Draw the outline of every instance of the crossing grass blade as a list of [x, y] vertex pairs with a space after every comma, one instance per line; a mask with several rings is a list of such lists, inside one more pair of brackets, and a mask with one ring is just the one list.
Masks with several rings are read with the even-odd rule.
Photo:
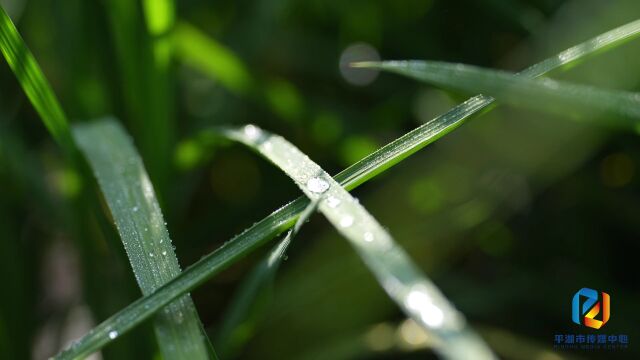
[[294, 226], [278, 244], [272, 248], [268, 255], [256, 265], [249, 275], [243, 282], [234, 296], [225, 315], [215, 340], [216, 348], [222, 358], [233, 358], [254, 333], [263, 313], [271, 302], [272, 294], [276, 273], [292, 240], [298, 233], [302, 226], [317, 209], [318, 201], [312, 201], [300, 215]]
[[[112, 215], [128, 256], [138, 284], [145, 296], [180, 274], [180, 267], [172, 246], [154, 190], [140, 158], [129, 137], [117, 122], [112, 119], [105, 119], [85, 124], [76, 125], [73, 130], [73, 135], [79, 147], [87, 159], [96, 176]], [[206, 359], [208, 350], [195, 307], [188, 293], [175, 300], [156, 316], [154, 326], [160, 348], [165, 359]], [[114, 339], [120, 335], [117, 329], [108, 329], [101, 334], [105, 339]], [[81, 353], [76, 356], [83, 356], [89, 353]]]
[[248, 125], [241, 129], [230, 129], [221, 131], [228, 138], [245, 144], [273, 163], [289, 176], [311, 201], [319, 201], [318, 209], [328, 220], [351, 244], [392, 300], [405, 312], [433, 336], [439, 345], [435, 348], [443, 357], [451, 359], [495, 359], [493, 353], [471, 329], [467, 327], [465, 319], [413, 262], [403, 249], [397, 245], [389, 233], [369, 214], [365, 208], [325, 171], [297, 148], [280, 136], [269, 133], [253, 125]]
[[580, 115], [587, 115], [591, 116], [603, 113], [617, 115], [617, 117], [606, 117], [607, 121], [613, 125], [635, 129], [640, 123], [640, 93], [606, 89], [550, 79], [532, 79], [505, 71], [487, 69], [469, 65], [430, 61], [385, 61], [354, 63], [355, 67], [375, 68], [400, 74], [424, 82], [450, 89], [471, 93], [482, 92], [492, 96], [505, 103], [537, 110], [573, 116]]
[[[108, 329], [115, 329], [122, 335], [147, 319], [172, 300], [194, 289], [232, 264], [267, 242], [274, 237], [290, 228], [309, 202], [308, 198], [300, 197], [277, 210], [230, 240], [226, 244], [187, 268], [177, 277], [151, 294], [137, 300], [96, 327], [76, 343], [75, 347], [67, 349], [58, 355], [58, 359], [73, 359], [79, 354], [86, 354], [97, 350], [111, 341], [103, 336]], [[477, 95], [379, 149], [333, 177], [347, 190], [353, 189], [462, 125], [474, 115], [488, 109], [495, 101], [489, 96]], [[636, 21], [599, 35], [594, 38], [570, 48], [523, 71], [523, 75], [531, 77], [541, 76], [553, 70], [563, 70], [594, 55], [614, 48], [640, 36], [640, 21]]]
[[34, 108], [53, 137], [68, 154], [72, 154], [74, 147], [67, 118], [51, 88], [35, 59], [33, 55], [24, 42], [13, 23], [2, 7], [0, 7], [0, 50], [14, 73]]

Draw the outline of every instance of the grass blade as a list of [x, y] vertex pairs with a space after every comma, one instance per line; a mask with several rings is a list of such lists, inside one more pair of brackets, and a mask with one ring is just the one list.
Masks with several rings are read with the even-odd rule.
[[[97, 350], [111, 341], [105, 335], [112, 328], [123, 334], [138, 325], [174, 299], [194, 289], [232, 264], [267, 242], [275, 236], [290, 228], [309, 202], [308, 198], [300, 197], [277, 210], [232, 239], [220, 248], [209, 254], [183, 271], [180, 275], [148, 296], [139, 299], [100, 324], [78, 341], [75, 346], [58, 354], [58, 359], [71, 359], [81, 354], [87, 354]], [[347, 190], [353, 189], [372, 178], [455, 129], [483, 109], [487, 109], [494, 101], [490, 96], [478, 95], [458, 105], [446, 113], [415, 129], [381, 148], [333, 177]], [[570, 48], [525, 70], [522, 74], [532, 77], [541, 76], [553, 70], [566, 68], [593, 55], [623, 44], [640, 35], [640, 21], [636, 21], [607, 32], [585, 42]]]
[[242, 143], [253, 149], [272, 162], [290, 177], [311, 201], [319, 201], [318, 209], [350, 243], [355, 249], [391, 299], [395, 301], [406, 314], [412, 318], [441, 343], [436, 349], [443, 357], [454, 359], [491, 359], [495, 358], [491, 351], [467, 326], [462, 314], [457, 311], [413, 262], [403, 249], [397, 244], [386, 230], [368, 213], [364, 207], [327, 173], [297, 148], [280, 136], [271, 134], [253, 125], [248, 125], [240, 130], [223, 130], [226, 137]]
[[[141, 160], [130, 139], [118, 123], [110, 119], [74, 126], [73, 135], [95, 173], [124, 245], [138, 283], [144, 295], [148, 295], [180, 273], [180, 268], [176, 257], [152, 186]], [[180, 358], [199, 359], [207, 358], [207, 349], [196, 310], [188, 293], [171, 303], [155, 319], [155, 329], [161, 351], [165, 359], [176, 359]], [[112, 339], [120, 335], [117, 329], [109, 329], [102, 336]]]
[[262, 313], [271, 301], [275, 277], [280, 264], [291, 241], [297, 234], [302, 226], [317, 209], [318, 201], [312, 201], [299, 216], [294, 226], [280, 242], [272, 248], [267, 257], [257, 264], [241, 285], [231, 301], [231, 305], [226, 313], [215, 341], [217, 350], [223, 358], [235, 357], [244, 344], [251, 338], [260, 320]]
[[67, 118], [49, 84], [37, 63], [33, 55], [24, 42], [13, 23], [1, 6], [0, 9], [0, 50], [4, 56], [30, 101], [53, 137], [68, 154], [72, 154], [74, 147]]
[[[355, 63], [355, 67], [377, 68], [396, 73], [434, 85], [465, 92], [484, 92], [506, 103], [559, 114], [576, 114], [591, 115], [599, 113], [610, 113], [620, 116], [618, 125], [633, 128], [637, 127], [640, 116], [640, 94], [631, 92], [605, 89], [549, 79], [532, 79], [512, 73], [504, 71], [486, 69], [469, 65], [430, 61], [387, 61], [376, 63], [371, 62]], [[609, 118], [607, 120], [617, 120]]]

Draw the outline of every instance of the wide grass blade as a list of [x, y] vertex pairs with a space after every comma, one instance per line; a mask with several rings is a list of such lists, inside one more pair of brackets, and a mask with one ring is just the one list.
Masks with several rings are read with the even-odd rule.
[[491, 70], [469, 65], [430, 61], [386, 61], [382, 62], [365, 62], [352, 64], [356, 67], [376, 68], [404, 75], [428, 83], [446, 88], [470, 93], [483, 92], [505, 103], [527, 107], [532, 109], [560, 114], [593, 116], [602, 113], [611, 113], [622, 118], [606, 117], [609, 122], [615, 121], [617, 125], [632, 128], [638, 127], [640, 116], [640, 93], [612, 90], [549, 79], [532, 79], [509, 72], [497, 70]]
[[[124, 245], [137, 281], [144, 295], [148, 295], [181, 273], [180, 267], [172, 246], [154, 190], [138, 154], [134, 147], [130, 138], [117, 122], [111, 118], [75, 126], [73, 132], [74, 138], [94, 171]], [[195, 307], [188, 293], [172, 302], [155, 319], [155, 330], [161, 351], [165, 359], [208, 359], [206, 343]], [[120, 335], [117, 329], [106, 328], [102, 336], [106, 339], [113, 339]]]
[[68, 154], [72, 154], [74, 147], [67, 118], [49, 84], [37, 63], [33, 55], [24, 42], [13, 23], [1, 6], [0, 9], [0, 50], [4, 56], [30, 101], [41, 118], [43, 122], [56, 141]]
[[229, 138], [245, 144], [272, 162], [290, 177], [311, 201], [319, 201], [318, 209], [351, 244], [387, 293], [400, 307], [404, 312], [434, 336], [439, 344], [436, 350], [445, 357], [455, 359], [491, 359], [495, 357], [486, 346], [466, 325], [463, 315], [457, 311], [413, 262], [403, 249], [397, 245], [388, 232], [368, 213], [364, 207], [327, 173], [297, 148], [280, 136], [271, 134], [253, 125], [248, 125], [239, 130], [234, 129], [221, 131]]
[[[124, 309], [103, 322], [82, 338], [75, 346], [59, 354], [56, 358], [69, 359], [95, 351], [111, 341], [103, 336], [108, 329], [116, 329], [121, 333], [127, 332], [145, 320], [174, 299], [194, 289], [232, 264], [292, 226], [297, 218], [309, 202], [307, 198], [301, 197], [277, 210], [230, 240], [225, 245], [211, 253], [183, 271], [180, 275], [148, 296], [139, 299]], [[478, 95], [458, 105], [443, 115], [439, 116], [386, 145], [333, 177], [347, 190], [353, 189], [372, 178], [453, 130], [495, 102], [490, 96]], [[590, 40], [570, 48], [523, 71], [526, 76], [537, 77], [556, 69], [564, 69], [593, 55], [620, 45], [640, 35], [640, 21], [636, 21], [600, 35]]]
[[299, 216], [294, 226], [278, 244], [272, 248], [267, 256], [257, 264], [248, 276], [239, 287], [232, 300], [229, 308], [226, 312], [215, 340], [216, 348], [221, 357], [226, 358], [235, 357], [242, 347], [253, 335], [265, 310], [271, 302], [274, 283], [277, 271], [293, 238], [297, 235], [302, 226], [317, 209], [318, 201], [312, 201]]

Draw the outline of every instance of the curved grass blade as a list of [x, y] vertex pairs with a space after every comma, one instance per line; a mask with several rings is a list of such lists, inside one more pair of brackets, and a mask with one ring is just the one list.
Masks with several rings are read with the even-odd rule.
[[532, 79], [509, 72], [482, 68], [470, 65], [431, 61], [386, 61], [378, 63], [370, 62], [355, 63], [355, 67], [376, 68], [396, 73], [441, 87], [466, 92], [483, 92], [492, 96], [505, 103], [553, 113], [575, 115], [579, 114], [592, 116], [599, 113], [611, 113], [622, 118], [606, 118], [611, 122], [615, 121], [617, 125], [634, 129], [639, 125], [640, 113], [640, 93], [606, 89], [550, 79]]
[[[147, 319], [172, 300], [194, 289], [232, 264], [292, 226], [309, 201], [306, 197], [300, 197], [282, 207], [233, 238], [224, 245], [184, 270], [180, 275], [148, 296], [141, 298], [103, 322], [88, 333], [71, 348], [67, 349], [55, 357], [61, 359], [70, 359], [96, 351], [111, 341], [103, 335], [110, 329], [114, 329], [123, 334]], [[389, 168], [458, 127], [480, 111], [487, 110], [494, 101], [490, 96], [477, 95], [386, 145], [333, 177], [347, 190], [353, 189]], [[591, 56], [623, 44], [640, 35], [640, 21], [636, 21], [607, 32], [585, 42], [570, 48], [525, 70], [521, 74], [532, 77], [541, 76], [553, 70], [564, 69]]]
[[0, 7], [0, 50], [4, 56], [30, 101], [53, 137], [69, 155], [73, 153], [74, 147], [67, 118], [51, 88], [31, 52], [22, 39], [15, 26], [2, 7]]
[[[155, 193], [141, 160], [129, 137], [118, 123], [111, 119], [106, 119], [84, 124], [76, 125], [73, 130], [75, 140], [94, 171], [112, 215], [130, 261], [137, 281], [144, 295], [148, 295], [181, 273], [180, 267], [172, 246]], [[155, 318], [154, 327], [162, 354], [167, 359], [208, 359], [206, 344], [195, 307], [188, 293], [170, 304]], [[117, 329], [105, 329], [103, 337], [113, 339], [120, 335]]]
[[290, 177], [311, 201], [319, 201], [318, 209], [351, 244], [392, 300], [396, 302], [403, 311], [437, 339], [441, 344], [436, 349], [443, 357], [454, 359], [494, 359], [492, 352], [466, 325], [463, 315], [458, 312], [413, 262], [403, 249], [397, 244], [386, 230], [367, 212], [365, 208], [325, 171], [297, 148], [282, 137], [264, 131], [253, 125], [248, 125], [241, 129], [222, 130], [226, 137], [242, 143], [253, 149], [272, 162]]
[[311, 201], [298, 218], [294, 226], [280, 242], [272, 248], [267, 257], [257, 264], [242, 284], [232, 299], [230, 308], [227, 310], [215, 340], [216, 348], [222, 358], [227, 358], [235, 357], [244, 344], [249, 340], [254, 333], [263, 312], [271, 301], [275, 277], [278, 269], [292, 240], [297, 234], [302, 226], [317, 209], [318, 201]]

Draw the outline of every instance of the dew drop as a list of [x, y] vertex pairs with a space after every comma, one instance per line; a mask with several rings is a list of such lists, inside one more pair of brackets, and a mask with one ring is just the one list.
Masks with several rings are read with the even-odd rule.
[[344, 215], [340, 220], [340, 226], [345, 228], [349, 227], [353, 224], [354, 220], [354, 218], [353, 217], [349, 215]]
[[167, 252], [168, 251], [162, 251], [162, 255], [165, 256], [166, 256]]
[[308, 180], [306, 185], [308, 189], [312, 192], [317, 193], [323, 193], [328, 190], [329, 186], [330, 187], [329, 183], [325, 180], [319, 177], [314, 177]]
[[250, 124], [245, 126], [243, 130], [245, 135], [251, 140], [257, 140], [261, 135], [261, 130], [257, 127], [254, 125]]
[[329, 196], [326, 201], [327, 205], [332, 208], [335, 208], [340, 205], [341, 201], [337, 198], [333, 196]]
[[367, 242], [372, 242], [374, 239], [374, 235], [370, 232], [365, 232], [364, 235], [364, 240]]
[[147, 232], [148, 230], [147, 226], [146, 228], [145, 226], [144, 231]]
[[132, 209], [133, 212], [137, 212], [139, 209], [139, 207], [138, 206], [134, 206]]
[[114, 330], [108, 333], [108, 337], [111, 339], [115, 339], [118, 335], [118, 332]]
[[149, 257], [154, 257], [154, 254], [153, 253], [149, 253]]

